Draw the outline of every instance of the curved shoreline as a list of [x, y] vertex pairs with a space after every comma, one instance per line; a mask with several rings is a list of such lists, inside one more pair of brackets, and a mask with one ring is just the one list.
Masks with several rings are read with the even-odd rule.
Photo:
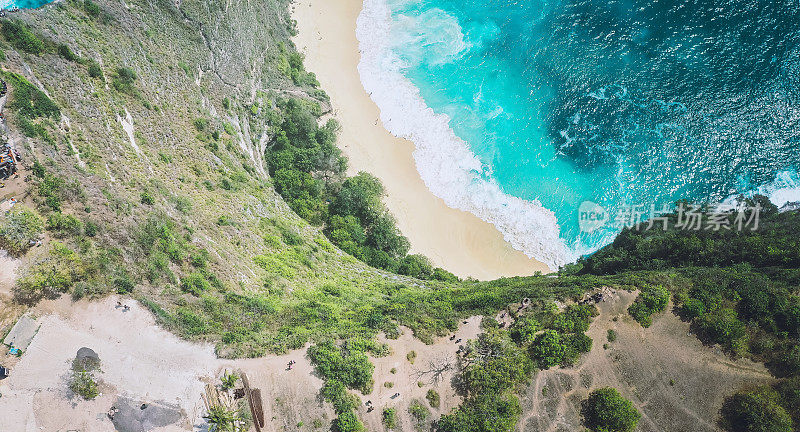
[[386, 205], [398, 220], [398, 226], [411, 242], [413, 252], [427, 255], [435, 264], [462, 277], [490, 279], [506, 276], [519, 276], [552, 271], [547, 265], [531, 258], [511, 246], [493, 225], [468, 212], [451, 208], [428, 189], [417, 171], [413, 154], [415, 148], [412, 142], [394, 136], [385, 129], [380, 119], [380, 111], [364, 89], [358, 71], [360, 56], [356, 34], [356, 23], [362, 8], [362, 0], [341, 0], [334, 2], [322, 0], [299, 0], [292, 5], [292, 14], [300, 34], [293, 39], [299, 50], [306, 55], [306, 66], [309, 71], [315, 72], [322, 86], [329, 95], [336, 117], [342, 126], [338, 144], [350, 161], [350, 172], [367, 171], [381, 179], [387, 190]]

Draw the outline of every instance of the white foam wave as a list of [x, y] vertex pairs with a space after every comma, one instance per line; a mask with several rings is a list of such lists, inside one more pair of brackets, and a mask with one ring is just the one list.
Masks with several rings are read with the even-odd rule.
[[433, 194], [443, 199], [448, 206], [467, 211], [496, 226], [510, 244], [515, 248], [555, 269], [577, 257], [559, 236], [560, 228], [553, 212], [543, 207], [538, 200], [529, 201], [505, 194], [489, 174], [484, 166], [464, 141], [457, 137], [449, 125], [449, 116], [436, 113], [426, 105], [418, 90], [401, 72], [402, 62], [392, 51], [391, 12], [384, 0], [365, 0], [357, 24], [357, 34], [361, 56], [358, 68], [362, 84], [381, 111], [381, 121], [393, 135], [408, 139], [415, 144], [414, 159], [422, 179]]
[[780, 208], [787, 204], [796, 203], [800, 202], [800, 172], [785, 171], [777, 174], [775, 180], [770, 184], [757, 188], [755, 193], [761, 194], [767, 196], [771, 202]]

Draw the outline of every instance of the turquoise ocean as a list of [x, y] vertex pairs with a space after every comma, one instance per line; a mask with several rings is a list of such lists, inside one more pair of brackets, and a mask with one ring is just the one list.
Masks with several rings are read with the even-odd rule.
[[528, 1], [496, 0], [366, 0], [357, 29], [362, 59], [359, 70], [363, 84], [381, 110], [383, 122], [392, 133], [414, 140], [416, 165], [427, 186], [451, 206], [467, 210], [496, 225], [513, 246], [554, 267], [608, 244], [620, 228], [615, 223], [589, 234], [579, 231], [578, 206], [588, 200], [603, 206], [612, 218], [628, 206], [660, 209], [680, 199], [714, 204], [741, 195], [766, 194], [778, 205], [800, 200], [800, 4], [795, 0], [658, 0], [550, 0]]
[[[580, 232], [577, 208], [587, 200], [606, 208], [610, 218], [631, 206], [660, 209], [680, 199], [713, 203], [756, 193], [767, 194], [778, 206], [800, 200], [800, 1], [788, 0], [365, 0], [357, 30], [362, 58], [359, 69], [363, 85], [380, 108], [383, 124], [394, 134], [414, 141], [416, 166], [428, 188], [450, 206], [468, 211], [494, 224], [514, 247], [554, 268], [609, 244], [620, 228], [612, 223], [592, 233]], [[46, 0], [0, 0], [0, 7], [32, 8], [47, 4]]]

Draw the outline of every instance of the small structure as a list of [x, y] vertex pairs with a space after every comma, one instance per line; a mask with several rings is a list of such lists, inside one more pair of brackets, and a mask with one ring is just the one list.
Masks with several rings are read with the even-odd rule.
[[4, 340], [3, 343], [8, 346], [13, 347], [24, 352], [29, 346], [38, 331], [40, 326], [34, 319], [27, 315], [23, 315], [13, 327]]
[[241, 375], [243, 386], [248, 399], [248, 403], [250, 408], [256, 432], [260, 432], [265, 426], [265, 421], [263, 409], [263, 403], [260, 389], [256, 388], [251, 388], [246, 374], [242, 372]]
[[0, 380], [1, 380], [9, 376], [9, 370], [6, 368], [2, 366], [0, 366]]

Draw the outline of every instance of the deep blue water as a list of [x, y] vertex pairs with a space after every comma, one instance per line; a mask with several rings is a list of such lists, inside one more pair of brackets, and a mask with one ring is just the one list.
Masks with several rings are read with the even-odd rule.
[[714, 202], [762, 188], [768, 191], [780, 173], [785, 187], [797, 188], [800, 169], [800, 3], [796, 0], [739, 1], [679, 0], [611, 0], [517, 1], [503, 0], [387, 0], [392, 12], [393, 51], [404, 61], [402, 73], [416, 85], [428, 106], [451, 117], [450, 126], [485, 164], [506, 194], [538, 201], [557, 215], [563, 240], [580, 251], [593, 250], [609, 241], [617, 229], [609, 228], [588, 236], [578, 230], [577, 207], [585, 200], [597, 202], [614, 214], [622, 205], [666, 205], [680, 199]]

